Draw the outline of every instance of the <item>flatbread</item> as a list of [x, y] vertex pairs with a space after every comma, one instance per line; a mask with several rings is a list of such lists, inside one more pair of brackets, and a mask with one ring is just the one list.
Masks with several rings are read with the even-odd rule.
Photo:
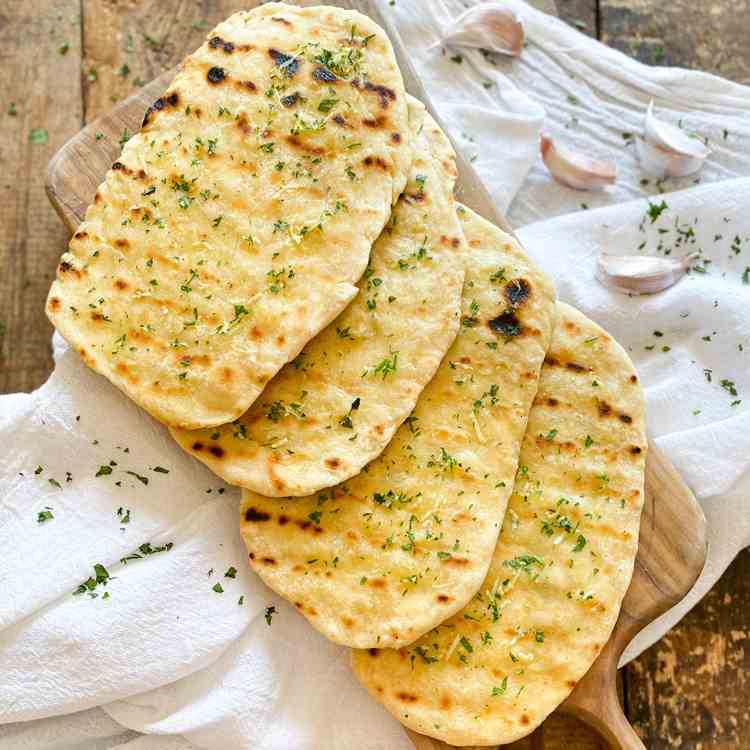
[[252, 565], [267, 585], [292, 602], [317, 629], [334, 642], [361, 647], [406, 645], [463, 607], [479, 588], [489, 565], [517, 467], [518, 453], [549, 341], [554, 311], [554, 289], [545, 275], [531, 263], [512, 238], [462, 207], [462, 226], [469, 246], [460, 332], [414, 410], [383, 453], [360, 474], [333, 489], [304, 498], [278, 501], [244, 490], [241, 508], [241, 529]]
[[634, 369], [625, 351], [600, 327], [569, 306], [559, 303], [555, 330], [521, 452], [520, 469], [490, 570], [480, 592], [468, 607], [406, 650], [355, 651], [351, 660], [356, 674], [376, 699], [407, 727], [454, 745], [495, 745], [513, 742], [534, 730], [565, 698], [595, 660], [612, 631], [633, 571], [644, 492], [646, 440], [643, 394]]
[[464, 267], [463, 235], [451, 196], [456, 177], [455, 154], [442, 131], [418, 102], [409, 105], [415, 155], [406, 191], [397, 204], [387, 227], [373, 247], [370, 263], [359, 285], [359, 294], [346, 310], [271, 381], [255, 404], [236, 422], [219, 428], [199, 431], [172, 430], [179, 444], [228, 482], [268, 496], [304, 496], [351, 478], [383, 451], [400, 424], [409, 416], [421, 391], [431, 379], [458, 330]]
[[374, 22], [357, 12], [328, 7], [303, 8], [270, 3], [232, 16], [216, 27], [203, 47], [187, 58], [166, 93], [147, 110], [142, 131], [129, 138], [62, 258], [46, 309], [52, 322], [85, 360], [152, 415], [171, 426], [198, 428], [231, 422], [249, 407], [273, 375], [341, 312], [357, 292], [354, 284], [365, 270], [372, 245], [389, 218], [391, 208], [405, 184], [411, 160], [403, 82], [388, 37]]

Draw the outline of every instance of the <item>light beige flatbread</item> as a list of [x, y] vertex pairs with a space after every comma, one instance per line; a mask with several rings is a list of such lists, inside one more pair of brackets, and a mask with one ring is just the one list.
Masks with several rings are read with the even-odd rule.
[[561, 703], [592, 664], [611, 634], [630, 580], [637, 549], [647, 445], [642, 388], [627, 354], [604, 330], [572, 308], [562, 303], [522, 448], [519, 472], [489, 573], [470, 605], [406, 650], [354, 651], [352, 665], [359, 679], [390, 712], [409, 728], [455, 745], [495, 745], [513, 742], [532, 731]]
[[329, 7], [302, 8], [270, 3], [232, 16], [215, 28], [202, 48], [186, 59], [167, 92], [147, 111], [142, 131], [128, 140], [63, 256], [46, 305], [51, 321], [93, 369], [97, 370], [158, 419], [176, 427], [197, 428], [231, 422], [247, 409], [274, 374], [341, 312], [357, 292], [354, 284], [365, 270], [372, 245], [390, 216], [391, 207], [404, 187], [411, 160], [405, 93], [391, 45], [382, 29], [360, 13]]
[[348, 482], [310, 497], [278, 501], [244, 490], [241, 511], [241, 528], [251, 564], [267, 585], [292, 602], [315, 628], [335, 642], [360, 647], [406, 645], [463, 607], [481, 586], [492, 555], [517, 466], [519, 450], [551, 332], [555, 293], [547, 277], [529, 261], [512, 238], [463, 208], [463, 227], [469, 247], [460, 332], [431, 382], [425, 388], [414, 411], [379, 458]]
[[456, 177], [455, 154], [443, 133], [418, 101], [409, 115], [415, 154], [406, 191], [397, 204], [387, 227], [373, 247], [370, 263], [359, 285], [359, 295], [335, 321], [308, 344], [298, 358], [275, 377], [249, 411], [233, 424], [202, 431], [172, 430], [178, 443], [227, 481], [267, 496], [304, 496], [349, 479], [383, 451], [401, 422], [410, 414], [421, 391], [431, 379], [458, 330], [464, 267], [463, 234], [456, 215], [452, 192]]

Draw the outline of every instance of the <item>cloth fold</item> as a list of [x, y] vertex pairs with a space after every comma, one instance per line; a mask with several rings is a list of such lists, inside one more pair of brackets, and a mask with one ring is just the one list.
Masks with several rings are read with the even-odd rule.
[[[407, 734], [359, 685], [350, 673], [346, 651], [324, 640], [249, 571], [237, 526], [238, 494], [177, 448], [166, 430], [91, 371], [55, 337], [56, 371], [37, 392], [0, 397], [0, 437], [9, 449], [0, 456], [0, 576], [0, 725], [2, 747], [95, 750], [119, 746], [131, 750], [210, 748], [281, 750], [326, 747], [335, 750], [411, 750]], [[393, 16], [435, 106], [533, 257], [555, 278], [560, 295], [609, 330], [629, 351], [645, 384], [650, 432], [696, 493], [709, 519], [710, 549], [707, 567], [689, 598], [641, 633], [625, 654], [629, 659], [662, 635], [713, 584], [739, 550], [750, 542], [750, 370], [750, 276], [750, 158], [750, 89], [703, 73], [643, 66], [516, 0], [512, 1], [525, 23], [528, 42], [519, 60], [439, 46], [440, 30], [464, 8], [460, 0], [402, 0], [383, 10]], [[640, 133], [646, 105], [653, 97], [658, 115], [709, 138], [712, 152], [699, 178], [645, 183], [627, 133]], [[614, 253], [702, 251], [700, 269], [671, 289], [650, 298], [632, 298], [601, 288], [593, 278], [595, 255], [602, 249]], [[579, 193], [553, 182], [537, 155], [541, 129], [579, 150], [616, 161], [619, 171], [617, 186], [602, 193]]]

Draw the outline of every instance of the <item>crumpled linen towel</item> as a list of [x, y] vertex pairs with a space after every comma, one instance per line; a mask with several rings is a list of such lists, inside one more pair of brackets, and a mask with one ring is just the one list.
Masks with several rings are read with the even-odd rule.
[[[237, 494], [174, 446], [166, 431], [90, 370], [56, 338], [57, 370], [38, 392], [0, 397], [0, 435], [8, 449], [0, 457], [0, 574], [5, 596], [0, 599], [0, 723], [0, 740], [10, 748], [126, 747], [130, 750], [213, 748], [373, 750], [412, 748], [404, 732], [358, 685], [347, 668], [345, 651], [325, 641], [248, 571], [237, 527]], [[433, 45], [442, 26], [462, 9], [459, 0], [398, 0], [391, 12], [443, 119], [534, 256], [555, 277], [560, 295], [609, 329], [630, 351], [646, 388], [650, 431], [695, 491], [708, 516], [711, 541], [708, 567], [689, 599], [640, 635], [625, 655], [630, 658], [661, 635], [710, 587], [739, 549], [750, 543], [747, 502], [750, 494], [750, 379], [748, 368], [750, 288], [741, 278], [750, 261], [750, 180], [736, 179], [750, 174], [750, 89], [705, 74], [673, 69], [650, 69], [581, 35], [560, 22], [517, 2], [526, 25], [528, 44], [520, 60], [485, 59], [479, 52], [461, 51], [461, 64]], [[664, 189], [680, 191], [657, 197], [653, 181], [644, 187], [632, 147], [626, 145], [621, 133], [640, 131], [644, 109], [652, 96], [660, 115], [709, 137], [714, 151], [695, 186], [692, 179], [669, 181]], [[712, 262], [661, 296], [635, 299], [602, 289], [593, 279], [593, 260], [600, 247], [612, 252], [655, 251], [660, 239], [674, 246], [691, 226], [695, 243], [674, 247], [675, 254], [700, 248]], [[536, 153], [541, 128], [572, 145], [618, 162], [619, 185], [603, 194], [579, 193], [553, 183]], [[94, 563], [103, 564], [111, 579], [94, 587], [95, 598], [70, 593], [95, 573]], [[36, 515], [48, 508], [55, 518], [38, 524]], [[170, 737], [140, 736], [119, 726]], [[141, 558], [118, 562], [135, 551]]]

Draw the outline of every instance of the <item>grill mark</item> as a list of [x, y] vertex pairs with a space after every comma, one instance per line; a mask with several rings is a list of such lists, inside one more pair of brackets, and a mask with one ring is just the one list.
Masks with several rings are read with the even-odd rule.
[[386, 122], [387, 117], [380, 115], [374, 118], [362, 118], [362, 124], [367, 127], [375, 128], [382, 127]]
[[208, 70], [207, 75], [207, 80], [212, 84], [217, 85], [221, 83], [225, 80], [227, 75], [225, 70], [221, 67], [215, 66]]
[[176, 91], [159, 98], [151, 105], [146, 110], [142, 123], [142, 127], [145, 127], [150, 121], [152, 114], [158, 111], [161, 111], [169, 107], [176, 107], [179, 102], [179, 95]]
[[214, 49], [222, 48], [225, 53], [230, 54], [235, 50], [235, 45], [231, 41], [227, 41], [223, 39], [219, 36], [214, 36], [209, 42], [209, 46]]
[[274, 48], [269, 48], [269, 54], [274, 62], [282, 70], [284, 77], [291, 78], [298, 72], [300, 65], [300, 60], [296, 57], [280, 51]]
[[249, 522], [264, 522], [270, 520], [271, 517], [270, 514], [264, 511], [261, 511], [253, 507], [251, 507], [246, 510], [245, 515], [245, 520]]
[[298, 136], [291, 135], [286, 137], [287, 142], [291, 145], [304, 151], [310, 153], [317, 155], [321, 155], [325, 153], [325, 149], [322, 147], [309, 145], [303, 142]]
[[498, 333], [508, 339], [522, 335], [522, 328], [519, 320], [515, 313], [511, 310], [507, 310], [488, 322], [488, 326], [493, 332]]
[[531, 294], [531, 288], [528, 282], [525, 279], [521, 278], [520, 279], [516, 279], [508, 283], [505, 288], [505, 295], [510, 304], [514, 307], [516, 307], [526, 302]]
[[289, 108], [294, 106], [300, 102], [301, 96], [298, 91], [284, 97], [280, 100], [283, 106]]
[[313, 71], [312, 75], [315, 80], [327, 83], [337, 83], [340, 79], [330, 70], [323, 66], [317, 66]]
[[391, 102], [395, 101], [397, 97], [393, 90], [381, 84], [375, 84], [368, 80], [363, 83], [356, 78], [351, 81], [353, 87], [359, 89], [363, 89], [371, 93], [375, 93], [378, 97], [379, 103], [382, 109], [388, 108]]

